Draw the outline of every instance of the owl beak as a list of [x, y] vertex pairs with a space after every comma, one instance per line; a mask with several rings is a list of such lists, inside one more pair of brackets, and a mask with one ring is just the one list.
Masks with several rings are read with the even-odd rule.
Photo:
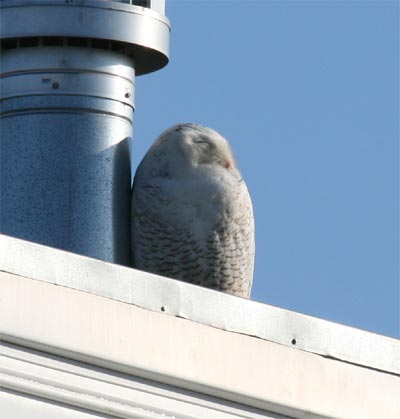
[[232, 170], [233, 168], [232, 162], [230, 160], [226, 160], [224, 164], [224, 167], [227, 169]]

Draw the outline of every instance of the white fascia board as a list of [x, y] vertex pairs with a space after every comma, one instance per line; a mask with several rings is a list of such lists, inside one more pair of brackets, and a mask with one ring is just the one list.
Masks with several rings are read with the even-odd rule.
[[290, 347], [295, 345], [297, 349], [375, 369], [400, 375], [400, 344], [398, 340], [260, 303], [159, 276], [112, 264], [6, 236], [0, 234], [0, 271], [6, 272], [82, 291], [138, 306], [146, 309], [188, 319], [206, 325], [259, 338]]
[[[400, 411], [400, 376], [334, 360], [258, 338], [227, 331], [84, 292], [7, 273], [0, 273], [0, 339], [11, 342], [138, 377], [242, 404], [262, 410], [267, 417], [273, 413], [295, 418], [385, 419], [398, 419]], [[12, 371], [18, 370], [17, 379], [28, 385], [38, 381], [39, 371], [33, 374], [34, 366], [28, 371], [23, 365], [17, 366], [14, 361], [14, 366], [3, 367], [3, 387], [30, 393], [35, 389], [21, 389], [18, 383], [13, 387]], [[66, 390], [60, 385], [67, 380], [61, 378], [58, 382], [59, 388], [53, 384], [55, 379], [48, 382], [42, 380], [37, 386], [56, 393], [45, 396], [57, 400], [57, 392]], [[83, 403], [97, 403], [102, 400], [101, 392], [87, 396]], [[130, 396], [121, 396], [118, 389], [113, 396], [111, 391], [111, 400], [129, 400]], [[68, 392], [77, 394], [76, 387], [66, 387]], [[97, 387], [88, 383], [81, 387], [92, 389]], [[80, 403], [78, 395], [68, 403]], [[115, 417], [125, 417], [120, 410]], [[23, 370], [31, 373], [24, 379]], [[199, 414], [192, 417], [208, 417]]]
[[[259, 419], [288, 419], [280, 415], [271, 414], [248, 407], [187, 391], [180, 391], [179, 389], [129, 375], [117, 374], [105, 369], [92, 367], [85, 364], [31, 350], [11, 344], [0, 344], [0, 382], [3, 388], [9, 390], [21, 397], [33, 396], [39, 400], [89, 412], [102, 414], [106, 413], [112, 417], [127, 418], [166, 419], [170, 418], [193, 419], [199, 418], [232, 419], [236, 418]], [[0, 403], [0, 409], [4, 412], [4, 406]], [[75, 417], [71, 413], [69, 417]], [[15, 411], [19, 410], [17, 405]]]

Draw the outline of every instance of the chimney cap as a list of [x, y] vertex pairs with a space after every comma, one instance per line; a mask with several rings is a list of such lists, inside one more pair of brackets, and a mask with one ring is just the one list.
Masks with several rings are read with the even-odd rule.
[[136, 75], [149, 73], [162, 68], [169, 62], [169, 38], [170, 26], [168, 18], [163, 14], [165, 4], [164, 0], [151, 1], [135, 0], [46, 0], [2, 0], [0, 4], [1, 10], [0, 19], [2, 47], [6, 49], [20, 46], [20, 40], [36, 38], [38, 39], [66, 40], [65, 44], [69, 45], [68, 39], [81, 40], [91, 46], [120, 51], [134, 59]]

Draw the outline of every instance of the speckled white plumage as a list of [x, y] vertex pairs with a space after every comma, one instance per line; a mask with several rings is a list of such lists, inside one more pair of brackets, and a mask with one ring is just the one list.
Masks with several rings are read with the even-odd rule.
[[231, 149], [227, 141], [215, 131], [209, 128], [193, 124], [181, 124], [173, 127], [163, 133], [153, 144], [138, 167], [135, 177], [132, 194], [132, 219], [131, 230], [133, 267], [139, 269], [192, 283], [244, 297], [250, 297], [253, 276], [254, 256], [254, 220], [251, 200], [246, 186], [236, 166]]

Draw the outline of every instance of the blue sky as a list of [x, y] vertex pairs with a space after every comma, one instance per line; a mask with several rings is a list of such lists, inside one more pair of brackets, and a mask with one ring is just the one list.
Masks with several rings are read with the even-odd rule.
[[134, 169], [154, 139], [165, 129], [178, 122], [197, 122], [212, 127], [229, 139], [253, 199], [256, 221], [256, 265], [252, 299], [276, 306], [394, 337], [400, 337], [399, 240], [399, 1], [267, 1], [225, 1], [167, 0], [167, 13], [172, 25], [170, 64], [159, 72], [137, 78], [133, 152]]

